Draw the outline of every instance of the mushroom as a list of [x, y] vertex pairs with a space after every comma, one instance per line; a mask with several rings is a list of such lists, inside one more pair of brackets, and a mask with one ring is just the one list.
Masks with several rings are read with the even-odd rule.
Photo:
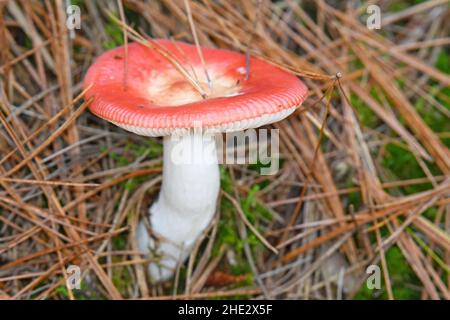
[[162, 281], [170, 278], [177, 266], [187, 258], [195, 242], [211, 221], [215, 212], [220, 186], [220, 178], [214, 134], [255, 128], [284, 119], [298, 108], [307, 96], [307, 88], [297, 77], [257, 58], [252, 58], [247, 75], [246, 56], [232, 51], [209, 48], [200, 48], [204, 59], [200, 58], [196, 47], [185, 43], [165, 40], [152, 40], [159, 47], [170, 53], [196, 81], [198, 88], [187, 79], [176, 66], [158, 51], [141, 44], [133, 43], [128, 45], [128, 60], [126, 72], [124, 67], [125, 51], [122, 46], [102, 54], [89, 69], [84, 80], [84, 87], [89, 88], [85, 98], [94, 98], [89, 109], [97, 116], [138, 135], [154, 137], [163, 136], [163, 173], [161, 190], [157, 199], [149, 209], [149, 220], [152, 231], [152, 237], [147, 232], [146, 223], [140, 222], [137, 233], [138, 248], [147, 253], [156, 251], [161, 255], [159, 263], [153, 262], [147, 267], [152, 281]]

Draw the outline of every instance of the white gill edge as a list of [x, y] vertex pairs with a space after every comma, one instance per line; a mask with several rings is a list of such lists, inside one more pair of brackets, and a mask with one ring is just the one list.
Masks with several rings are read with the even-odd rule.
[[[251, 128], [255, 128], [279, 121], [285, 118], [295, 111], [298, 108], [295, 106], [276, 113], [266, 114], [255, 118], [237, 121], [223, 124], [216, 126], [210, 126], [202, 127], [203, 133], [215, 133], [241, 131]], [[145, 128], [131, 125], [121, 124], [112, 121], [112, 123], [126, 130], [142, 136], [155, 137], [173, 135], [182, 135], [189, 131], [191, 128]]]

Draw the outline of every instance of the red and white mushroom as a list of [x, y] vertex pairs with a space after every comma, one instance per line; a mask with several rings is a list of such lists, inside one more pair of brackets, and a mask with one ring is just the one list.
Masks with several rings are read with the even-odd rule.
[[[94, 97], [90, 107], [92, 113], [126, 130], [145, 136], [164, 136], [163, 180], [159, 197], [149, 210], [149, 219], [153, 232], [162, 240], [156, 242], [149, 236], [143, 223], [139, 224], [137, 240], [140, 250], [151, 253], [156, 249], [162, 256], [159, 264], [149, 263], [149, 273], [154, 282], [170, 278], [178, 264], [186, 259], [198, 237], [211, 221], [216, 209], [216, 204], [220, 188], [220, 178], [213, 133], [237, 131], [258, 127], [284, 119], [302, 104], [307, 95], [307, 88], [297, 77], [257, 58], [252, 58], [248, 78], [246, 78], [246, 55], [231, 51], [209, 48], [201, 48], [204, 64], [200, 58], [196, 47], [185, 43], [165, 40], [155, 40], [156, 44], [175, 57], [198, 84], [197, 88], [182, 74], [178, 68], [158, 51], [134, 42], [128, 46], [128, 62], [124, 81], [125, 69], [124, 65], [125, 51], [122, 46], [102, 54], [89, 69], [84, 81], [85, 88], [91, 87], [86, 94], [86, 98]], [[192, 146], [200, 146], [201, 152], [196, 152]], [[202, 96], [199, 91], [205, 92], [207, 96]], [[194, 129], [201, 127], [200, 133]]]

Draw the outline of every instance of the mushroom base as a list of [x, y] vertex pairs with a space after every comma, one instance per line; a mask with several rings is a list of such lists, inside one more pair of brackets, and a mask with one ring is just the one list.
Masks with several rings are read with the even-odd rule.
[[172, 277], [178, 265], [184, 262], [189, 255], [197, 239], [209, 224], [215, 213], [218, 194], [220, 189], [220, 177], [214, 136], [206, 135], [199, 133], [193, 133], [180, 137], [164, 137], [164, 154], [162, 186], [158, 199], [149, 210], [150, 222], [154, 235], [150, 237], [143, 222], [140, 223], [137, 232], [137, 242], [140, 250], [151, 254], [155, 261], [150, 263], [148, 267], [150, 278], [155, 282], [163, 281]]

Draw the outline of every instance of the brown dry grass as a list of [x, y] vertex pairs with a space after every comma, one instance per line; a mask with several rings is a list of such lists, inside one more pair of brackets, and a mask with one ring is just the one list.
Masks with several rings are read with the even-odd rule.
[[[442, 114], [448, 121], [449, 111], [441, 102], [450, 100], [438, 89], [450, 86], [450, 76], [433, 67], [439, 50], [449, 45], [450, 13], [445, 0], [433, 0], [391, 13], [385, 11], [396, 1], [377, 1], [385, 15], [381, 32], [368, 31], [361, 19], [366, 7], [332, 1], [306, 1], [303, 7], [295, 1], [210, 1], [159, 0], [87, 1], [82, 3], [82, 26], [73, 39], [65, 26], [65, 2], [61, 0], [27, 1], [1, 0], [0, 8], [0, 297], [13, 299], [108, 298], [178, 298], [247, 297], [320, 299], [341, 297], [352, 298], [366, 278], [365, 269], [370, 264], [382, 265], [386, 296], [394, 299], [386, 252], [393, 246], [398, 247], [417, 278], [422, 299], [450, 299], [450, 153], [441, 140], [449, 132], [437, 134], [421, 117], [415, 107], [418, 99], [425, 99], [428, 111]], [[85, 112], [90, 101], [82, 101], [81, 82], [86, 69], [105, 48], [102, 44], [116, 41], [109, 12], [115, 12], [124, 22], [126, 14], [131, 18], [132, 29], [121, 24], [126, 39], [144, 41], [146, 36], [168, 38], [241, 51], [266, 59], [297, 74], [308, 84], [311, 94], [302, 109], [273, 127], [280, 129], [283, 165], [276, 175], [264, 178], [245, 166], [226, 166], [224, 171], [232, 187], [223, 191], [221, 200], [228, 203], [236, 219], [236, 236], [241, 237], [244, 256], [253, 281], [242, 285], [242, 277], [230, 274], [233, 257], [239, 250], [220, 240], [221, 210], [193, 254], [183, 275], [164, 285], [150, 286], [146, 280], [143, 266], [149, 261], [138, 252], [132, 239], [139, 215], [145, 213], [159, 187], [161, 159], [157, 155], [132, 153], [127, 146], [145, 144], [147, 139], [127, 133]], [[382, 166], [382, 157], [389, 142], [398, 145], [412, 153], [423, 172], [423, 177], [399, 181]], [[80, 265], [85, 285], [82, 294], [66, 287], [67, 267], [72, 264]], [[250, 222], [240, 204], [251, 194], [258, 205], [273, 215], [272, 220], [257, 216]], [[378, 124], [375, 129], [363, 124], [350, 97], [357, 97], [374, 115]], [[404, 186], [430, 185], [421, 191], [405, 195]], [[255, 233], [263, 245], [251, 246], [247, 239]], [[266, 187], [254, 193], [252, 187], [263, 182]], [[125, 182], [139, 181], [135, 189], [128, 188]], [[431, 207], [437, 211], [433, 218], [425, 214]]]

